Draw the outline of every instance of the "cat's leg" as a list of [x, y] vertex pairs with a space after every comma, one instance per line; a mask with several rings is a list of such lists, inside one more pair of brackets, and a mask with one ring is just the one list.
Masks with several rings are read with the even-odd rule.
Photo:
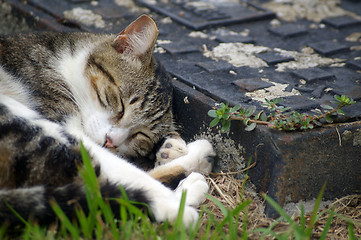
[[[213, 158], [215, 155], [211, 144], [206, 140], [198, 140], [188, 144], [183, 152], [187, 152], [187, 154], [171, 160], [164, 164], [160, 165], [160, 164], [152, 170], [148, 172], [151, 176], [167, 185], [175, 179], [179, 180], [186, 177], [193, 172], [197, 172], [207, 174], [211, 171], [213, 162]], [[201, 150], [203, 150], [210, 154], [203, 155]], [[169, 148], [170, 152], [173, 148]], [[167, 141], [166, 142], [162, 145], [166, 145]], [[161, 152], [162, 148], [158, 151]], [[183, 141], [182, 139], [179, 140]]]
[[178, 197], [182, 197], [181, 196], [184, 190], [185, 191], [187, 192], [186, 199], [186, 203], [191, 206], [197, 207], [201, 205], [206, 199], [206, 195], [204, 194], [209, 192], [209, 186], [205, 178], [202, 174], [195, 172], [193, 172], [186, 178], [181, 181], [175, 190], [176, 193]]
[[[184, 189], [187, 190], [186, 204], [197, 207], [205, 200], [205, 195], [208, 191], [209, 187], [204, 176], [199, 173], [207, 174], [211, 171], [213, 160], [215, 154], [211, 145], [207, 140], [198, 140], [187, 145], [186, 154], [165, 164], [159, 166], [150, 171], [149, 175], [159, 180], [164, 184], [173, 188], [177, 187], [176, 194], [180, 197]], [[202, 150], [208, 152], [206, 155], [202, 153]]]
[[68, 141], [67, 137], [64, 135], [64, 131], [63, 127], [59, 124], [46, 119], [41, 116], [35, 111], [26, 105], [14, 98], [9, 96], [0, 94], [0, 103], [6, 106], [7, 110], [11, 112], [14, 116], [22, 118], [27, 120], [36, 126], [40, 127], [43, 131], [45, 135], [53, 137], [61, 143], [66, 144]]
[[185, 141], [181, 138], [179, 134], [175, 132], [170, 132], [172, 133], [169, 133], [165, 136], [164, 141], [160, 148], [156, 154], [156, 158], [155, 167], [157, 167], [161, 165], [163, 165], [172, 161], [175, 159], [187, 154], [187, 145]]
[[[83, 142], [90, 154], [96, 162], [95, 164], [99, 164], [101, 173], [100, 177], [106, 178], [111, 182], [124, 186], [125, 189], [141, 190], [144, 194], [145, 197], [144, 202], [149, 204], [154, 215], [157, 221], [161, 222], [167, 220], [174, 221], [177, 217], [180, 204], [180, 198], [176, 193], [159, 182], [143, 171], [126, 161], [119, 158], [107, 150], [94, 143], [88, 138], [84, 136]], [[192, 171], [200, 166], [198, 164], [193, 164], [190, 162], [198, 162], [207, 161], [207, 156], [214, 154], [212, 148], [208, 142], [200, 141], [196, 141], [188, 148], [189, 152], [183, 159], [182, 164], [186, 166], [188, 171]], [[188, 226], [194, 223], [198, 217], [198, 213], [193, 207], [186, 205], [185, 207], [183, 219], [184, 223]], [[204, 164], [199, 164], [203, 166]]]

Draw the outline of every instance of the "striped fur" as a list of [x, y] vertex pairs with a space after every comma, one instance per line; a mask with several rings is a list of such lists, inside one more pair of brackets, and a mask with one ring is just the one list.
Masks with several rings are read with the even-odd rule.
[[[79, 145], [81, 141], [90, 154], [92, 163], [96, 171], [103, 196], [114, 198], [122, 196], [118, 186], [123, 187], [131, 200], [145, 203], [149, 205], [157, 221], [175, 220], [178, 210], [180, 195], [161, 184], [176, 186], [181, 178], [186, 177], [195, 171], [207, 172], [212, 167], [208, 157], [214, 155], [212, 148], [207, 141], [199, 141], [183, 148], [182, 154], [170, 154], [171, 149], [164, 150], [171, 156], [178, 156], [177, 160], [166, 159], [162, 165], [147, 173], [127, 161], [133, 158], [149, 159], [156, 144], [170, 132], [174, 132], [172, 109], [172, 90], [169, 77], [152, 55], [158, 31], [154, 21], [145, 14], [129, 25], [124, 31], [117, 35], [107, 35], [87, 33], [35, 33], [23, 35], [0, 37], [0, 225], [6, 221], [15, 224], [20, 223], [6, 205], [10, 204], [22, 217], [35, 219], [42, 224], [54, 218], [48, 202], [54, 198], [69, 216], [74, 216], [74, 207], [80, 205], [87, 209], [82, 181], [77, 169], [82, 163]], [[190, 204], [199, 204], [204, 197], [203, 193], [209, 189], [203, 176], [193, 175], [184, 186], [195, 192], [194, 196], [189, 197]], [[187, 205], [184, 211], [184, 222], [188, 226], [196, 221], [197, 214], [194, 208]]]

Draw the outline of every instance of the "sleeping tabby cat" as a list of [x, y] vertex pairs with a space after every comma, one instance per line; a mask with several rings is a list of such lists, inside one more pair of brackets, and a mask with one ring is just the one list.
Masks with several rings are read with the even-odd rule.
[[[205, 173], [211, 170], [210, 157], [215, 156], [212, 147], [206, 140], [199, 140], [186, 145], [174, 131], [171, 103], [172, 99], [172, 90], [169, 79], [152, 55], [158, 32], [156, 25], [150, 17], [143, 15], [117, 35], [108, 35], [85, 33], [42, 33], [0, 37], [0, 225], [6, 222], [16, 224], [20, 222], [7, 206], [8, 203], [25, 219], [32, 218], [43, 224], [53, 220], [55, 216], [49, 204], [49, 199], [55, 199], [69, 217], [74, 215], [74, 207], [80, 204], [86, 210], [85, 196], [81, 178], [78, 173], [77, 167], [82, 164], [79, 142], [81, 141], [92, 158], [92, 163], [97, 173], [103, 197], [121, 197], [120, 186], [124, 188], [130, 200], [145, 203], [149, 205], [157, 221], [174, 220], [177, 216], [181, 192], [188, 190], [183, 222], [188, 226], [195, 222], [198, 216], [195, 208], [204, 200], [204, 193], [208, 191], [208, 186], [203, 176], [199, 172]], [[157, 167], [147, 173], [125, 160], [134, 157], [147, 158], [156, 144], [165, 136], [165, 141], [158, 153]], [[174, 192], [161, 183], [169, 184], [181, 176], [187, 177]]]

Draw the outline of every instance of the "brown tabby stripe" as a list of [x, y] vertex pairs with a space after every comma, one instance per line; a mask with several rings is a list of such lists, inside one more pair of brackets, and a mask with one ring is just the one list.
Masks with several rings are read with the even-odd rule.
[[[17, 186], [21, 186], [29, 180], [30, 173], [32, 169], [38, 169], [39, 173], [51, 172], [52, 179], [58, 179], [69, 178], [77, 175], [77, 165], [81, 163], [81, 158], [79, 148], [76, 141], [68, 135], [64, 135], [64, 137], [69, 137], [69, 142], [73, 145], [66, 146], [56, 141], [53, 137], [44, 135], [43, 131], [38, 127], [34, 126], [24, 119], [19, 117], [14, 116], [9, 112], [5, 106], [0, 104], [0, 114], [8, 120], [0, 122], [0, 144], [2, 148], [7, 149], [12, 152], [12, 157], [13, 161], [12, 165], [15, 174], [14, 183]], [[26, 146], [19, 150], [16, 146]], [[44, 167], [41, 163], [39, 166], [35, 165], [44, 161]], [[9, 140], [15, 144], [8, 144]], [[44, 172], [43, 167], [49, 170], [45, 171]], [[32, 144], [35, 140], [37, 144]], [[53, 172], [50, 171], [54, 168]]]
[[106, 75], [109, 80], [114, 84], [115, 84], [115, 81], [113, 77], [101, 64], [97, 63], [93, 57], [90, 57], [88, 62], [89, 62], [90, 65], [94, 65], [95, 66], [105, 75]]
[[131, 105], [135, 103], [139, 100], [139, 97], [137, 96], [133, 98], [129, 103]]
[[[171, 107], [169, 104], [168, 107], [165, 109], [159, 109], [155, 112], [151, 114], [154, 116], [158, 114], [159, 113], [163, 113], [161, 114], [160, 115], [160, 116], [156, 118], [151, 121], [151, 125], [153, 123], [155, 123], [161, 119], [162, 119], [165, 114], [169, 113], [169, 112], [171, 108]], [[151, 116], [146, 116], [149, 117]]]
[[98, 99], [101, 105], [102, 105], [105, 109], [107, 105], [104, 103], [100, 96], [99, 90], [98, 89], [96, 85], [92, 84], [93, 87], [96, 93]]
[[157, 82], [152, 82], [148, 85], [147, 92], [144, 93], [143, 100], [141, 105], [140, 110], [144, 110], [145, 105], [146, 103], [149, 99], [150, 94], [154, 92], [154, 88], [158, 87], [157, 86]]

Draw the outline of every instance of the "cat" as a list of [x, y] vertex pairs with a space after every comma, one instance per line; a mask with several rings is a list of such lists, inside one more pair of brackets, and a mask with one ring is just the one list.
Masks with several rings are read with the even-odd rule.
[[[157, 26], [153, 19], [143, 14], [118, 35], [86, 33], [32, 33], [0, 37], [0, 225], [6, 222], [11, 225], [19, 224], [20, 220], [10, 211], [8, 204], [25, 219], [34, 219], [41, 224], [46, 224], [56, 218], [48, 201], [54, 198], [68, 216], [74, 216], [74, 207], [80, 204], [86, 211], [85, 192], [77, 167], [82, 165], [80, 141], [91, 156], [91, 161], [98, 178], [102, 195], [107, 198], [121, 197], [120, 185], [124, 188], [130, 200], [148, 204], [157, 222], [176, 220], [182, 191], [187, 190], [187, 195], [183, 221], [186, 226], [192, 226], [199, 216], [195, 208], [205, 199], [204, 193], [208, 192], [208, 186], [203, 174], [212, 170], [212, 158], [216, 156], [210, 143], [205, 140], [198, 140], [187, 145], [175, 131], [172, 109], [172, 89], [169, 77], [152, 55], [158, 34]], [[154, 169], [146, 172], [127, 160], [139, 157], [147, 159], [158, 142], [161, 144]], [[182, 177], [186, 177], [173, 192], [168, 186], [178, 182]]]

